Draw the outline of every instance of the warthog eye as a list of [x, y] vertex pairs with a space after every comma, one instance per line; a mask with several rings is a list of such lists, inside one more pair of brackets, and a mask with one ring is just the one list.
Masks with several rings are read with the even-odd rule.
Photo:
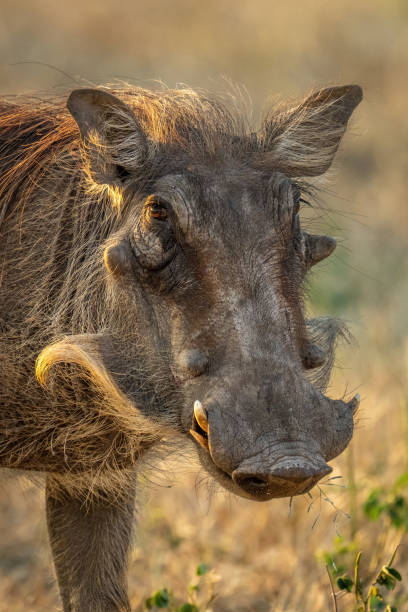
[[177, 251], [177, 247], [169, 212], [171, 208], [170, 204], [155, 195], [150, 195], [144, 203], [141, 215], [136, 224], [133, 233], [130, 238], [131, 245], [139, 264], [148, 270], [159, 271], [166, 267], [175, 256]]
[[168, 217], [167, 203], [163, 200], [157, 196], [153, 195], [146, 200], [145, 205], [145, 215], [148, 220], [154, 219], [162, 221], [166, 220]]

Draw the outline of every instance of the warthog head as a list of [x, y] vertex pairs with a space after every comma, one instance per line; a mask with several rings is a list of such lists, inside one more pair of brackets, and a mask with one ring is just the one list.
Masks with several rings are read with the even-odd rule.
[[[90, 180], [99, 185], [107, 185], [120, 201], [120, 212], [103, 247], [111, 313], [106, 315], [111, 340], [104, 345], [105, 365], [120, 388], [151, 420], [166, 422], [170, 403], [174, 427], [195, 440], [202, 465], [224, 486], [239, 495], [258, 500], [303, 494], [332, 470], [326, 463], [341, 453], [351, 439], [358, 397], [348, 402], [328, 398], [310, 376], [310, 370], [322, 371], [331, 360], [330, 349], [314, 343], [303, 313], [302, 284], [309, 268], [329, 255], [337, 245], [332, 238], [308, 234], [301, 227], [302, 196], [307, 188], [304, 178], [322, 174], [329, 168], [351, 115], [362, 96], [360, 87], [354, 85], [320, 90], [297, 105], [269, 116], [258, 133], [252, 135], [220, 105], [203, 96], [160, 94], [135, 105], [130, 97], [116, 97], [103, 90], [79, 90], [72, 92], [67, 105], [79, 127]], [[143, 353], [146, 365], [145, 380], [134, 361]], [[161, 382], [151, 394], [155, 377]]]

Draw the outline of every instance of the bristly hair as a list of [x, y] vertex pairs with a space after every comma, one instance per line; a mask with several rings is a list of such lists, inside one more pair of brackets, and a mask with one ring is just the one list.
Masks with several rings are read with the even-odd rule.
[[[123, 213], [121, 187], [95, 183], [86, 162], [76, 123], [66, 108], [64, 98], [38, 100], [17, 97], [0, 101], [0, 305], [0, 373], [2, 384], [0, 406], [3, 429], [0, 433], [0, 464], [35, 470], [46, 464], [57, 482], [56, 471], [60, 461], [68, 470], [63, 482], [75, 492], [107, 486], [118, 493], [140, 455], [146, 448], [165, 438], [169, 423], [177, 424], [177, 394], [164, 381], [154, 377], [165, 361], [153, 364], [149, 356], [142, 355], [135, 377], [148, 373], [153, 385], [167, 401], [168, 422], [164, 425], [146, 418], [131, 405], [104, 366], [99, 339], [109, 327], [109, 311], [120, 317], [106, 282], [106, 270], [102, 263], [102, 250], [107, 240], [120, 226]], [[258, 137], [251, 132], [245, 114], [237, 111], [237, 105], [206, 93], [188, 89], [152, 91], [125, 85], [107, 90], [124, 101], [134, 112], [152, 147], [159, 152], [184, 151], [198, 160], [205, 156], [238, 156], [245, 160], [248, 152], [265, 154], [265, 141], [274, 133], [282, 140], [282, 111], [275, 117], [271, 115], [266, 131]], [[120, 111], [107, 119], [105, 130], [120, 133], [120, 145], [116, 141], [106, 152], [117, 166], [134, 169], [140, 162], [134, 149], [133, 126]], [[123, 323], [124, 340], [138, 352], [141, 338]], [[326, 326], [327, 347], [334, 346], [335, 336], [331, 326]], [[326, 382], [328, 369], [319, 372], [319, 384]], [[313, 334], [324, 336], [323, 327], [314, 325]], [[36, 381], [36, 363], [39, 382], [51, 385], [51, 393]], [[78, 394], [86, 392], [87, 402], [78, 401]], [[268, 163], [276, 170], [276, 160], [271, 157]]]
[[[318, 105], [306, 105], [305, 100], [295, 105], [280, 105], [266, 114], [259, 134], [253, 131], [244, 108], [245, 103], [232, 96], [224, 97], [193, 89], [162, 89], [157, 92], [124, 84], [113, 87], [100, 87], [119, 98], [133, 110], [141, 127], [153, 147], [186, 151], [191, 159], [207, 156], [238, 156], [244, 159], [249, 152], [253, 154], [255, 164], [280, 170], [292, 176], [299, 176], [296, 170], [307, 149], [308, 164], [311, 169], [327, 166], [337, 147], [336, 143], [345, 129], [330, 118], [330, 112], [336, 101], [328, 97], [320, 100]], [[42, 99], [16, 96], [0, 100], [0, 146], [2, 178], [0, 189], [0, 224], [5, 217], [8, 205], [18, 191], [20, 201], [24, 201], [58, 157], [59, 163], [69, 156], [71, 169], [81, 167], [84, 161], [81, 155], [78, 130], [74, 120], [66, 108], [66, 97], [46, 98]], [[132, 168], [139, 160], [134, 145], [134, 126], [119, 108], [107, 118], [105, 130], [117, 132], [111, 150], [117, 164]], [[106, 193], [106, 186], [98, 185], [99, 192]], [[317, 132], [325, 132], [317, 141]]]
[[312, 370], [307, 373], [309, 378], [314, 385], [324, 392], [328, 386], [331, 373], [334, 365], [336, 348], [339, 342], [344, 342], [349, 344], [353, 342], [353, 338], [345, 322], [335, 317], [327, 316], [323, 316], [306, 320], [306, 325], [308, 337], [311, 343], [315, 344], [324, 350], [326, 355], [326, 360], [322, 366]]
[[[172, 146], [188, 151], [192, 158], [220, 152], [225, 156], [231, 149], [225, 146], [233, 141], [235, 154], [238, 146], [253, 149], [254, 140], [244, 138], [248, 131], [248, 122], [244, 114], [238, 110], [239, 105], [230, 98], [229, 108], [224, 99], [202, 91], [183, 89], [153, 91], [124, 85], [114, 88], [101, 88], [118, 97], [133, 110], [143, 131], [155, 146]], [[76, 123], [66, 108], [66, 99], [62, 97], [50, 98], [42, 100], [23, 97], [14, 97], [0, 101], [0, 145], [2, 176], [0, 192], [3, 208], [0, 219], [4, 218], [5, 212], [4, 199], [12, 198], [18, 186], [27, 181], [33, 185], [49, 167], [50, 162], [64, 155], [78, 156], [79, 135]], [[131, 165], [136, 154], [132, 137], [134, 125], [129, 123], [128, 117], [116, 109], [106, 124], [106, 130], [118, 131], [116, 154], [125, 167]]]

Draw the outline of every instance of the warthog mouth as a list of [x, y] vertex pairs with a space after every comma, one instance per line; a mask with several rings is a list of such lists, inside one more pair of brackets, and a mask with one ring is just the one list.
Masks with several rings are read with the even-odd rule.
[[[245, 471], [237, 469], [230, 474], [217, 465], [212, 457], [209, 436], [209, 426], [206, 412], [201, 403], [197, 400], [194, 405], [194, 410], [190, 434], [206, 452], [200, 454], [201, 461], [210, 474], [227, 489], [231, 490], [238, 495], [254, 501], [267, 501], [274, 498], [289, 497], [304, 494], [311, 490], [321, 478], [331, 472], [331, 468], [323, 462], [323, 467], [308, 476], [298, 476], [292, 473], [290, 478], [267, 473], [255, 475]], [[276, 465], [275, 470], [280, 466]]]
[[245, 482], [241, 483], [227, 472], [221, 469], [212, 459], [210, 453], [200, 453], [200, 458], [204, 466], [211, 475], [226, 489], [241, 497], [257, 502], [269, 501], [275, 498], [292, 497], [308, 493], [317, 483], [321, 478], [321, 476], [312, 477], [298, 484], [294, 487], [288, 487], [288, 483], [283, 479], [276, 478], [269, 481], [266, 485], [264, 479], [256, 477], [249, 477], [245, 478]]

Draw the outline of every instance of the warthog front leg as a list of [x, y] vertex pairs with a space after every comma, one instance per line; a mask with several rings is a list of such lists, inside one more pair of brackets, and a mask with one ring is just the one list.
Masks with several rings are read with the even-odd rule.
[[131, 537], [134, 508], [134, 488], [133, 483], [119, 501], [103, 494], [86, 503], [71, 496], [67, 492], [54, 489], [51, 480], [47, 478], [46, 498], [48, 530], [64, 612], [129, 612], [130, 608], [126, 590], [126, 566]]

